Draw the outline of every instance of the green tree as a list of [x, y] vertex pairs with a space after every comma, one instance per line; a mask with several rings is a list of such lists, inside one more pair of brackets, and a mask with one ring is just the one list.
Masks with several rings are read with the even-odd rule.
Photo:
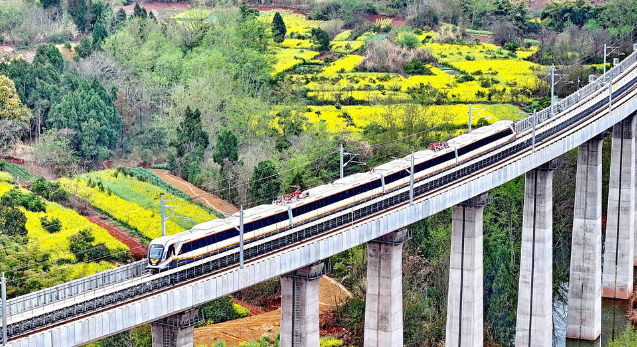
[[176, 174], [195, 184], [200, 183], [200, 164], [203, 160], [205, 151], [209, 144], [209, 137], [207, 132], [202, 129], [201, 113], [199, 109], [191, 110], [191, 108], [187, 107], [184, 114], [184, 118], [178, 128], [176, 141], [171, 144], [170, 162]]
[[268, 203], [278, 195], [281, 189], [282, 184], [277, 173], [275, 164], [269, 160], [258, 162], [253, 171], [249, 191], [250, 195], [256, 200], [256, 204]]
[[318, 50], [321, 51], [329, 51], [330, 49], [330, 41], [329, 34], [325, 31], [320, 28], [312, 28], [312, 31], [311, 31], [313, 39], [319, 44]]
[[238, 162], [238, 140], [236, 136], [229, 129], [224, 129], [217, 137], [216, 145], [213, 154], [213, 161], [222, 166], [223, 166], [226, 159], [232, 162]]
[[93, 51], [93, 48], [92, 39], [88, 37], [82, 37], [78, 45], [75, 46], [75, 50], [77, 54], [80, 58], [85, 58], [89, 56]]
[[26, 223], [27, 219], [23, 212], [17, 208], [13, 206], [7, 206], [3, 203], [4, 204], [0, 204], [0, 232], [3, 234], [8, 236], [25, 235], [27, 234]]
[[252, 20], [256, 19], [259, 15], [259, 11], [256, 9], [250, 8], [247, 4], [243, 3], [239, 6], [241, 17], [241, 19], [244, 21]]
[[92, 38], [92, 45], [93, 49], [97, 50], [101, 49], [101, 46], [104, 40], [108, 37], [108, 33], [104, 25], [99, 21], [95, 24], [93, 31]]
[[136, 17], [143, 18], [147, 18], [148, 14], [145, 8], [141, 7], [137, 2], [134, 7], [134, 11], [133, 16]]
[[69, 249], [74, 255], [78, 262], [86, 261], [101, 260], [110, 255], [110, 252], [104, 243], [93, 244], [95, 238], [89, 229], [83, 229], [76, 234], [68, 237], [69, 245]]
[[118, 24], [123, 22], [126, 21], [127, 17], [127, 15], [124, 9], [122, 8], [121, 8], [117, 11], [116, 16], [116, 23]]
[[28, 124], [32, 116], [31, 112], [21, 101], [18, 95], [14, 82], [5, 75], [0, 75], [0, 120], [6, 120], [24, 124]]
[[90, 86], [86, 80], [77, 81], [78, 85], [75, 90], [65, 95], [60, 102], [55, 104], [51, 110], [46, 123], [51, 127], [57, 129], [71, 128], [77, 135], [71, 141], [71, 146], [81, 157], [91, 160], [110, 158], [112, 151], [118, 143], [122, 122], [118, 115], [110, 97], [99, 82], [95, 79]]
[[280, 43], [284, 41], [287, 30], [284, 22], [282, 17], [279, 12], [276, 12], [273, 18], [272, 24], [271, 25], [273, 37], [273, 39], [276, 43]]
[[60, 0], [40, 0], [41, 5], [42, 3], [43, 8], [47, 9], [48, 8], [60, 6]]
[[68, 0], [68, 11], [73, 21], [81, 32], [85, 32], [87, 28], [87, 14], [88, 8], [85, 0]]
[[62, 56], [60, 52], [56, 46], [52, 44], [42, 45], [37, 46], [36, 53], [34, 57], [33, 64], [37, 66], [46, 66], [46, 64], [49, 64], [59, 72], [62, 72], [64, 67], [64, 61]]

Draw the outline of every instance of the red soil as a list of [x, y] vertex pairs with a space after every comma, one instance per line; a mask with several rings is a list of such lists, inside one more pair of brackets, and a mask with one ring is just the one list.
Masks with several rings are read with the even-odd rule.
[[140, 241], [130, 235], [128, 232], [120, 230], [120, 227], [115, 224], [107, 219], [101, 216], [91, 216], [86, 219], [98, 225], [108, 231], [111, 235], [131, 249], [131, 253], [136, 260], [143, 259], [146, 255], [148, 250], [147, 246], [143, 245]]

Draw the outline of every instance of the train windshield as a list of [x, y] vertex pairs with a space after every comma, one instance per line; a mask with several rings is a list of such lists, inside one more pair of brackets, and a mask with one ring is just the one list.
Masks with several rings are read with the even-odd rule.
[[149, 258], [152, 259], [161, 259], [164, 247], [160, 245], [155, 245], [151, 245], [151, 246], [149, 250]]

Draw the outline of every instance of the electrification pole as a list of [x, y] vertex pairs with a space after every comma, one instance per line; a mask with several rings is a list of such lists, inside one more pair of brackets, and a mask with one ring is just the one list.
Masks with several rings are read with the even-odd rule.
[[410, 178], [410, 206], [413, 206], [414, 190], [413, 191], [414, 181], [414, 155], [412, 151], [411, 158]]
[[165, 224], [166, 220], [165, 213], [165, 203], [164, 196], [162, 193], [161, 198], [161, 216], [162, 224], [161, 222], [162, 232], [162, 236], [166, 236], [166, 229]]
[[244, 263], [244, 224], [243, 219], [244, 221], [243, 214], [243, 208], [241, 204], [240, 211], [240, 268], [243, 269]]
[[473, 105], [469, 104], [468, 119], [468, 133], [471, 133], [472, 119], [472, 106]]
[[3, 271], [2, 276], [2, 277], [0, 281], [1, 287], [2, 312], [2, 336], [3, 346], [6, 346], [7, 340], [7, 321], [6, 298], [6, 280], [4, 272]]
[[551, 72], [551, 95], [550, 114], [553, 115], [554, 115], [554, 96], [555, 76], [555, 66], [551, 66], [550, 70]]
[[534, 154], [535, 150], [535, 145], [536, 135], [535, 137], [536, 125], [537, 121], [536, 116], [536, 109], [534, 109], [533, 112], [533, 126], [532, 145], [532, 151]]
[[344, 174], [344, 153], [343, 146], [341, 143], [340, 148], [340, 178], [343, 178]]
[[604, 44], [604, 48], [603, 65], [603, 72], [604, 76], [606, 72], [606, 66], [607, 62], [606, 57], [607, 59], [607, 44]]

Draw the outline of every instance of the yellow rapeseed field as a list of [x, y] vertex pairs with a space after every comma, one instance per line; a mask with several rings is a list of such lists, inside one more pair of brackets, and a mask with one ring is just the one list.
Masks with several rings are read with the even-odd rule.
[[331, 50], [338, 53], [350, 53], [355, 51], [362, 47], [365, 43], [362, 41], [333, 41], [331, 44]]
[[[87, 181], [76, 178], [75, 179], [63, 178], [59, 181], [65, 189], [87, 201], [93, 206], [113, 216], [118, 220], [127, 224], [136, 229], [143, 235], [151, 239], [161, 236], [161, 219], [160, 214], [148, 210], [137, 204], [129, 202], [112, 194], [100, 191], [97, 187], [92, 188], [87, 185]], [[185, 230], [171, 220], [166, 222], [166, 232], [168, 236]]]
[[345, 41], [349, 39], [352, 33], [352, 30], [346, 30], [338, 34], [334, 37], [333, 41]]
[[323, 68], [322, 72], [328, 74], [333, 73], [346, 72], [350, 72], [354, 70], [363, 59], [363, 57], [358, 55], [354, 55], [352, 54], [338, 59], [329, 65]]
[[285, 39], [280, 45], [281, 47], [286, 48], [308, 49], [312, 47], [313, 45], [312, 41], [308, 40], [294, 39]]
[[287, 70], [292, 68], [297, 65], [303, 63], [303, 59], [310, 60], [319, 55], [319, 53], [314, 51], [302, 49], [276, 49], [275, 54], [275, 61], [276, 61], [273, 65], [274, 72], [272, 73], [273, 75]]
[[311, 34], [311, 29], [318, 27], [321, 21], [313, 20], [308, 20], [307, 17], [301, 14], [297, 14], [291, 11], [287, 10], [272, 10], [265, 12], [260, 12], [258, 19], [268, 24], [272, 22], [275, 13], [279, 12], [282, 17], [287, 29], [287, 37], [290, 37], [291, 33], [307, 35]]
[[[327, 130], [333, 133], [354, 133], [361, 132], [365, 126], [371, 123], [382, 123], [392, 115], [396, 118], [399, 126], [406, 108], [406, 104], [396, 105], [362, 106], [342, 106], [339, 110], [334, 106], [309, 106], [310, 111], [304, 113], [310, 122], [316, 123], [325, 122]], [[452, 105], [445, 105], [419, 106], [420, 110], [424, 114], [426, 122], [432, 126], [448, 121], [458, 125], [468, 124], [468, 104], [454, 104]], [[475, 104], [472, 120], [472, 124], [476, 125], [479, 119], [484, 118], [490, 123], [503, 119], [512, 120], [519, 119], [519, 109], [512, 105], [503, 104], [497, 105]], [[349, 125], [344, 113], [351, 117], [354, 124]]]
[[0, 182], [8, 182], [12, 183], [13, 182], [13, 178], [12, 177], [9, 173], [2, 171], [0, 171]]
[[[83, 229], [90, 229], [95, 239], [95, 244], [99, 243], [103, 243], [112, 251], [119, 251], [128, 249], [128, 247], [112, 236], [104, 229], [92, 223], [75, 211], [62, 206], [56, 203], [45, 201], [46, 208], [46, 212], [31, 212], [21, 208], [27, 218], [26, 227], [28, 231], [28, 238], [31, 240], [39, 239], [39, 247], [43, 250], [52, 250], [52, 259], [74, 259], [74, 255], [69, 250], [68, 238]], [[56, 233], [50, 233], [41, 226], [40, 218], [44, 216], [51, 218], [58, 218], [62, 224], [62, 229]], [[18, 186], [5, 182], [0, 182], [0, 196]], [[23, 192], [27, 192], [25, 189], [19, 188]]]

